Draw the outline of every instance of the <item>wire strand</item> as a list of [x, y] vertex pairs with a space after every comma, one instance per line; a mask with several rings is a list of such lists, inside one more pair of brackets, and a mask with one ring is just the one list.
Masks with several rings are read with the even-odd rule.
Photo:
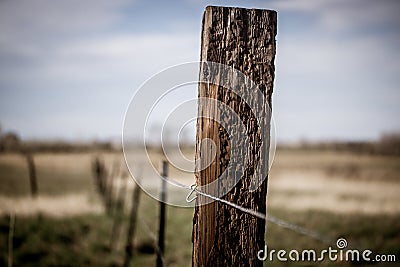
[[196, 189], [194, 191], [199, 194], [207, 197], [222, 203], [233, 207], [241, 211], [270, 222], [287, 229], [289, 229], [300, 234], [308, 236], [312, 238], [320, 241], [330, 245], [335, 243], [330, 239], [329, 239], [316, 232], [286, 221], [269, 214], [267, 215], [257, 211], [243, 207], [234, 203], [232, 203], [223, 199], [207, 194]]
[[185, 185], [175, 180], [172, 180], [165, 177], [166, 180], [177, 186], [191, 190], [189, 194], [192, 192], [196, 192], [196, 193], [214, 200], [219, 202], [230, 206], [241, 211], [256, 217], [262, 219], [279, 226], [283, 228], [291, 230], [299, 234], [301, 234], [330, 245], [335, 244], [335, 243], [332, 239], [328, 238], [317, 232], [303, 227], [293, 223], [288, 222], [284, 220], [269, 214], [265, 214], [239, 205], [217, 197], [211, 195], [203, 192], [197, 189], [197, 185], [194, 183], [195, 187]]
[[207, 197], [217, 201], [233, 207], [241, 211], [252, 215], [261, 219], [266, 220], [267, 218], [268, 217], [264, 214], [260, 212], [250, 209], [246, 208], [231, 202], [227, 201], [223, 199], [218, 198], [195, 189], [194, 191], [199, 194]]

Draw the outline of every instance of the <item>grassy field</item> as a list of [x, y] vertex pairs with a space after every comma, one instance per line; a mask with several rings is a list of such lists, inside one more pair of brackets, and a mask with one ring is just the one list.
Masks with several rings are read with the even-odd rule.
[[[112, 220], [104, 215], [83, 215], [61, 219], [40, 216], [30, 217], [17, 217], [14, 236], [14, 266], [120, 266], [124, 257], [123, 250], [124, 233], [118, 247], [111, 250], [109, 246], [112, 226]], [[323, 234], [332, 238], [345, 237], [351, 245], [361, 250], [367, 248], [379, 254], [389, 254], [400, 255], [399, 237], [400, 227], [400, 215], [385, 215], [380, 217], [364, 215], [340, 215], [317, 211], [301, 212], [293, 212], [270, 210], [275, 214], [289, 221], [317, 230]], [[165, 259], [168, 266], [189, 266], [191, 262], [191, 224], [192, 210], [188, 209], [168, 207], [168, 212]], [[270, 223], [268, 227], [267, 241], [269, 249], [315, 249], [319, 251], [327, 248], [327, 245]], [[137, 249], [133, 259], [132, 266], [155, 266], [155, 255], [146, 253], [153, 242], [145, 227], [141, 222], [138, 226], [138, 233], [135, 243]], [[1, 250], [0, 266], [6, 266], [7, 254], [7, 242], [9, 219], [4, 215], [0, 220], [0, 252]], [[154, 217], [146, 213], [141, 220], [152, 230], [156, 229]], [[338, 263], [322, 262], [324, 263], [307, 263], [306, 266], [337, 266]], [[281, 266], [281, 262], [267, 262], [269, 266]], [[146, 208], [153, 204], [156, 209], [156, 203], [148, 199]], [[394, 264], [386, 263], [375, 266], [397, 266]], [[298, 266], [299, 263], [288, 262], [287, 266]], [[350, 266], [351, 263], [341, 262], [339, 266]]]
[[[16, 214], [13, 242], [13, 266], [120, 266], [123, 260], [128, 217], [126, 212], [120, 237], [115, 247], [110, 248], [113, 219], [98, 208], [101, 204], [91, 173], [93, 154], [86, 153], [70, 154], [44, 154], [35, 155], [39, 186], [39, 200], [31, 200], [29, 196], [29, 186], [25, 159], [21, 155], [7, 154], [0, 155], [0, 234], [0, 266], [7, 266], [10, 210], [14, 210]], [[270, 177], [268, 212], [282, 219], [319, 232], [333, 240], [343, 236], [353, 248], [369, 249], [378, 254], [393, 254], [400, 260], [400, 214], [397, 209], [400, 184], [400, 161], [398, 157], [386, 157], [366, 155], [356, 156], [350, 153], [326, 151], [296, 151], [284, 150], [277, 153]], [[193, 209], [167, 206], [166, 251], [165, 260], [168, 266], [189, 266], [191, 262], [191, 237]], [[152, 247], [154, 235], [157, 231], [158, 202], [142, 193], [139, 209], [139, 220], [135, 242], [135, 254], [131, 266], [155, 266], [155, 255]], [[327, 245], [321, 242], [268, 222], [266, 239], [269, 249], [326, 249]], [[351, 266], [357, 263], [343, 262], [326, 262], [320, 263], [307, 262], [301, 263], [286, 262], [285, 266]], [[103, 154], [108, 169], [122, 158], [119, 154]], [[373, 266], [396, 266], [396, 263], [379, 263], [374, 262]], [[281, 262], [267, 262], [267, 266], [282, 266]], [[66, 209], [76, 209], [77, 213], [65, 213]], [[77, 200], [67, 205], [65, 198]], [[44, 203], [53, 202], [53, 206]]]

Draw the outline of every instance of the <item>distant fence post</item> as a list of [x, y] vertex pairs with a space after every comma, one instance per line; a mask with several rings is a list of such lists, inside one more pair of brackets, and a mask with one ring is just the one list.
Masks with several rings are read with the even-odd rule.
[[9, 229], [8, 242], [8, 267], [12, 267], [13, 265], [13, 249], [14, 243], [13, 245], [14, 234], [15, 222], [15, 218], [16, 216], [14, 212], [11, 212], [10, 215]]
[[31, 155], [30, 153], [26, 155], [26, 159], [28, 168], [30, 185], [31, 196], [33, 197], [37, 197], [38, 193], [38, 187], [36, 171], [34, 159], [32, 153]]
[[141, 190], [139, 184], [141, 177], [137, 177], [137, 183], [135, 183], [135, 187], [132, 194], [132, 204], [130, 213], [129, 224], [128, 228], [126, 244], [125, 249], [125, 256], [123, 266], [125, 267], [129, 267], [131, 259], [132, 259], [133, 255], [133, 244], [135, 236], [137, 220], [137, 214], [140, 200], [140, 196]]
[[[227, 184], [231, 180], [219, 180], [229, 163], [231, 146], [229, 137], [218, 122], [222, 121], [229, 127], [238, 123], [233, 117], [218, 113], [211, 100], [209, 104], [199, 105], [197, 125], [196, 158], [200, 164], [196, 166], [196, 182], [198, 186], [206, 186], [214, 182], [216, 193], [224, 192], [223, 199], [239, 206], [266, 214], [267, 179], [261, 175], [255, 178], [260, 180], [259, 186], [252, 191], [252, 180], [256, 167], [268, 168], [269, 126], [269, 111], [264, 108], [265, 101], [271, 106], [274, 75], [275, 41], [277, 30], [277, 15], [275, 11], [254, 9], [208, 6], [203, 16], [201, 44], [201, 62], [214, 62], [232, 67], [251, 79], [259, 88], [263, 97], [256, 93], [257, 88], [244, 86], [238, 83], [233, 85], [238, 91], [234, 93], [223, 87], [215, 84], [198, 83], [199, 98], [209, 98], [220, 101], [238, 115], [244, 126], [249, 145], [234, 147], [238, 155], [248, 155], [246, 162], [239, 161], [246, 167], [240, 175], [239, 179], [232, 189]], [[194, 267], [213, 266], [263, 266], [263, 262], [257, 259], [257, 252], [264, 248], [265, 220], [253, 216], [218, 201], [195, 207], [193, 222], [193, 252], [192, 263]], [[216, 156], [212, 164], [207, 164], [202, 158], [207, 156], [208, 150], [200, 157], [201, 141], [208, 138], [216, 144]], [[252, 111], [241, 96], [250, 95], [258, 110]], [[207, 75], [206, 63], [200, 66], [200, 74]], [[236, 170], [232, 169], [233, 175], [228, 175], [229, 179], [235, 179]], [[199, 195], [196, 201], [203, 201], [207, 196]], [[267, 149], [261, 149], [261, 144], [268, 144]], [[220, 119], [220, 121], [211, 120], [210, 117]], [[227, 82], [240, 82], [240, 80], [233, 80]], [[254, 118], [262, 118], [261, 123]]]
[[[165, 243], [164, 238], [165, 240], [165, 227], [166, 203], [165, 205], [166, 199], [166, 180], [162, 179], [161, 193], [160, 198], [160, 208], [159, 227], [158, 244], [157, 257], [156, 264], [157, 262], [157, 267], [161, 267], [164, 266], [163, 259], [164, 255]], [[163, 162], [162, 160], [162, 177], [166, 178], [168, 175], [168, 162], [164, 160]]]
[[117, 246], [121, 231], [121, 228], [124, 216], [124, 211], [126, 195], [128, 190], [127, 189], [128, 185], [127, 187], [128, 178], [126, 173], [123, 173], [120, 177], [120, 179], [121, 185], [120, 185], [116, 195], [115, 207], [114, 212], [114, 220], [112, 229], [112, 233], [110, 243], [110, 250], [112, 250]]
[[102, 200], [107, 213], [109, 212], [106, 194], [107, 190], [107, 172], [103, 161], [102, 159], [101, 161], [99, 157], [96, 157], [93, 162], [93, 171], [95, 182], [97, 186], [98, 192], [99, 193]]
[[114, 189], [115, 178], [117, 174], [119, 171], [119, 164], [120, 163], [116, 162], [111, 166], [111, 170], [107, 176], [106, 174], [105, 189], [105, 196], [106, 210], [109, 215], [112, 215], [114, 198]]
[[103, 197], [103, 183], [102, 179], [104, 175], [103, 173], [104, 171], [104, 167], [102, 163], [99, 158], [100, 157], [95, 157], [95, 158], [93, 161], [92, 167], [94, 180], [99, 194]]

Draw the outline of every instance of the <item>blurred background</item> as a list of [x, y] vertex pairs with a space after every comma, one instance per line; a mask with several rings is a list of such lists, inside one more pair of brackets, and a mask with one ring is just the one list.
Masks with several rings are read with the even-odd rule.
[[[135, 184], [129, 177], [122, 155], [121, 138], [125, 112], [132, 97], [141, 84], [156, 73], [172, 65], [199, 60], [202, 13], [207, 5], [220, 5], [273, 9], [278, 11], [276, 70], [272, 107], [276, 128], [277, 149], [269, 178], [268, 210], [271, 214], [321, 233], [333, 239], [344, 237], [355, 247], [400, 256], [400, 148], [400, 72], [400, 5], [398, 1], [285, 0], [269, 1], [197, 1], [191, 0], [163, 1], [126, 0], [70, 1], [12, 1], [4, 0], [0, 5], [0, 266], [120, 266], [125, 262], [133, 206], [138, 205], [136, 233], [133, 237], [133, 255], [127, 264], [133, 266], [155, 266], [157, 252], [156, 239], [159, 216], [159, 203], [144, 193], [134, 200]], [[193, 209], [167, 206], [165, 261], [166, 266], [188, 266], [191, 262], [191, 234]], [[266, 240], [270, 249], [325, 248], [325, 244], [268, 223]], [[149, 123], [153, 132], [149, 136], [152, 159], [157, 167], [163, 159], [156, 146], [163, 119], [155, 115]], [[180, 140], [184, 154], [193, 159], [196, 125], [192, 123], [185, 128]], [[157, 108], [158, 114], [169, 113], [169, 108], [198, 95], [195, 87], [189, 87], [184, 93], [166, 99], [168, 103]], [[185, 173], [189, 185], [195, 178]], [[172, 131], [182, 125], [170, 125]], [[335, 266], [340, 263], [321, 263]], [[279, 267], [279, 261], [270, 263]]]

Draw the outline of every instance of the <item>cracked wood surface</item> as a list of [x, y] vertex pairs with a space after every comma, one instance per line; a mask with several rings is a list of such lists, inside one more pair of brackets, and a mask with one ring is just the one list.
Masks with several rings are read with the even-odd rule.
[[[259, 87], [270, 107], [274, 78], [275, 38], [277, 31], [277, 15], [275, 11], [266, 10], [208, 6], [203, 16], [201, 47], [201, 61], [209, 61], [228, 65], [242, 72], [253, 80]], [[257, 252], [264, 247], [265, 221], [218, 202], [213, 202], [202, 206], [196, 206], [193, 221], [193, 253], [192, 262], [193, 266], [263, 266], [262, 262], [257, 259]], [[268, 168], [268, 151], [264, 152], [259, 149], [261, 142], [269, 142], [269, 129], [270, 113], [260, 109], [266, 120], [256, 123], [254, 114], [239, 96], [217, 85], [206, 85], [199, 82], [198, 97], [207, 97], [219, 100], [233, 109], [245, 126], [250, 147], [242, 147], [241, 153], [248, 153], [249, 159], [244, 172], [232, 190], [226, 190], [227, 185], [219, 182], [216, 194], [224, 189], [228, 192], [223, 198], [228, 201], [235, 203], [247, 208], [266, 213], [267, 178], [253, 193], [249, 191], [250, 182], [257, 164], [262, 164], [264, 168]], [[216, 158], [206, 169], [200, 171], [196, 170], [196, 181], [198, 185], [205, 185], [217, 179], [225, 170], [230, 160], [231, 144], [226, 130], [217, 122], [200, 116], [212, 112], [220, 112], [213, 107], [199, 104], [197, 126], [196, 159], [200, 161], [200, 169], [208, 154], [201, 151], [200, 142], [205, 138], [209, 138], [216, 143]], [[218, 113], [216, 117], [232, 125], [238, 124], [233, 119]], [[267, 131], [263, 131], [259, 123], [268, 125]], [[240, 90], [249, 90], [244, 85]], [[197, 201], [202, 201], [203, 196], [199, 196]], [[244, 94], [253, 92], [240, 92]]]

